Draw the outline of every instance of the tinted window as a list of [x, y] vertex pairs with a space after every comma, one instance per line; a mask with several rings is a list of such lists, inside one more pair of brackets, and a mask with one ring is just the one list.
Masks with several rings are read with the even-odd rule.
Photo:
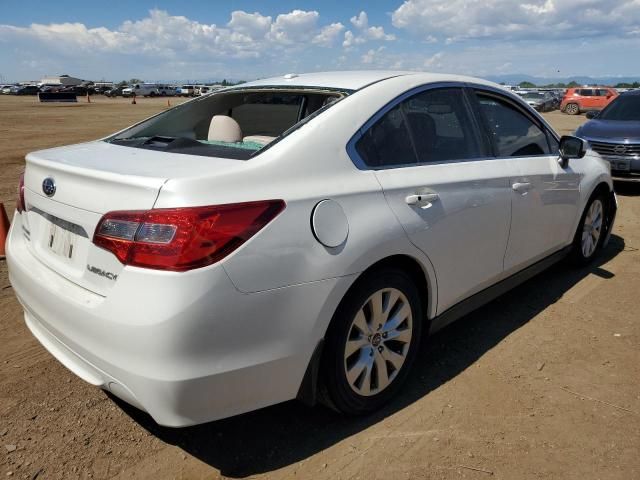
[[594, 91], [591, 89], [581, 89], [580, 91], [580, 95], [585, 96], [594, 96]]
[[477, 140], [464, 99], [462, 89], [439, 89], [425, 91], [410, 98], [403, 103], [403, 107], [416, 149], [419, 163], [476, 158], [484, 156], [478, 144]]
[[479, 103], [487, 122], [488, 129], [494, 140], [498, 157], [510, 157], [540, 155], [550, 153], [549, 147], [545, 133], [532, 120], [510, 104], [492, 97], [479, 95]]
[[605, 96], [609, 95], [609, 91], [605, 89], [598, 89], [597, 91], [597, 95], [600, 96]]
[[401, 103], [383, 115], [372, 127], [366, 131], [356, 145], [356, 149], [363, 160], [368, 166], [374, 167], [413, 164], [417, 161], [406, 124]]

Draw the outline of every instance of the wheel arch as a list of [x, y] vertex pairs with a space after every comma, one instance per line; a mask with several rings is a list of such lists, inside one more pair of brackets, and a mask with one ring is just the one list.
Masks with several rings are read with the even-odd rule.
[[583, 210], [587, 208], [592, 199], [599, 195], [604, 195], [607, 199], [605, 223], [605, 239], [603, 243], [603, 247], [607, 245], [611, 235], [617, 211], [617, 201], [612, 183], [611, 185], [604, 180], [600, 179], [588, 197]]
[[321, 393], [319, 388], [320, 378], [320, 367], [326, 333], [333, 323], [336, 313], [350, 293], [367, 277], [384, 268], [397, 268], [409, 274], [416, 284], [420, 293], [420, 299], [423, 311], [423, 333], [428, 333], [436, 302], [436, 280], [431, 278], [428, 268], [418, 259], [405, 253], [388, 256], [378, 260], [360, 273], [354, 280], [344, 294], [334, 310], [322, 338], [317, 344], [307, 367], [296, 398], [305, 404], [313, 406], [317, 403], [318, 397]]

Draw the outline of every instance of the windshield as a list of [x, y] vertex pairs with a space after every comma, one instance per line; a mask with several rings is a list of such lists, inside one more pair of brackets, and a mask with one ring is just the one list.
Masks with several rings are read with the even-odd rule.
[[640, 95], [622, 95], [616, 99], [599, 114], [598, 119], [603, 120], [626, 121], [640, 121]]
[[206, 95], [155, 116], [106, 140], [120, 145], [181, 153], [237, 159], [247, 159], [274, 142], [286, 132], [304, 120], [328, 107], [351, 92], [313, 89], [292, 89], [263, 88], [259, 89], [240, 89]]
[[523, 98], [533, 100], [540, 100], [544, 99], [544, 94], [538, 93], [527, 93], [523, 95]]

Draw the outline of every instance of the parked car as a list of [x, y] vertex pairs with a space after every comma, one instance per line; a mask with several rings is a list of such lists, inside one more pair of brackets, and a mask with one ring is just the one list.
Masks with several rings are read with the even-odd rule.
[[58, 92], [64, 90], [64, 86], [60, 84], [56, 85], [41, 85], [40, 88], [40, 92]]
[[0, 89], [0, 93], [4, 94], [8, 94], [13, 93], [12, 90], [13, 89], [17, 88], [16, 87], [15, 85], [5, 85]]
[[16, 87], [14, 91], [11, 92], [17, 95], [37, 95], [40, 91], [38, 86], [34, 85], [25, 85], [27, 86], [22, 86]]
[[401, 72], [364, 71], [303, 74], [255, 81], [170, 109], [103, 140], [29, 153], [6, 249], [10, 281], [25, 310], [25, 322], [38, 340], [62, 363], [85, 380], [146, 411], [161, 425], [184, 426], [225, 417], [295, 398], [313, 404], [318, 399], [347, 414], [362, 414], [379, 408], [399, 391], [415, 360], [423, 331], [434, 332], [568, 255], [580, 265], [590, 262], [608, 241], [617, 207], [608, 165], [578, 137], [559, 137], [543, 118], [518, 97], [492, 83], [470, 77]]
[[571, 115], [576, 115], [588, 111], [599, 111], [605, 107], [619, 95], [614, 88], [608, 87], [591, 87], [589, 88], [569, 88], [566, 92], [560, 106], [561, 111]]
[[136, 96], [153, 97], [160, 95], [159, 85], [155, 83], [142, 83], [138, 84], [135, 84], [123, 89], [122, 92], [122, 97], [130, 97], [134, 95]]
[[69, 86], [62, 89], [61, 92], [73, 93], [79, 96], [93, 95], [95, 92], [93, 88], [94, 87], [89, 87], [78, 85], [74, 86]]
[[193, 85], [182, 85], [181, 90], [181, 95], [185, 97], [188, 97], [195, 96], [195, 86]]
[[115, 88], [113, 85], [99, 85], [93, 87], [95, 93], [98, 94], [105, 94], [106, 92], [111, 90]]
[[118, 86], [120, 87], [115, 87], [104, 92], [104, 95], [108, 97], [113, 97], [122, 96], [123, 89], [126, 88], [123, 86]]
[[543, 112], [550, 111], [554, 109], [554, 102], [553, 98], [549, 93], [541, 92], [527, 92], [521, 95], [525, 102], [539, 112]]
[[598, 153], [611, 164], [612, 173], [616, 178], [633, 179], [640, 180], [640, 89], [621, 94], [604, 109], [600, 112], [588, 112], [587, 117], [591, 119], [576, 130], [576, 135], [589, 141], [591, 148]]

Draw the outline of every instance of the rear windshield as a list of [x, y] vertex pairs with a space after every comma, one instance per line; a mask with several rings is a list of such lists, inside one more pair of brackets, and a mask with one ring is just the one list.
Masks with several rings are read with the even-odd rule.
[[246, 160], [271, 145], [294, 127], [327, 108], [351, 92], [301, 89], [296, 90], [263, 89], [257, 90], [249, 89], [214, 93], [183, 104], [132, 127], [106, 140], [108, 142], [126, 146], [179, 153]]

